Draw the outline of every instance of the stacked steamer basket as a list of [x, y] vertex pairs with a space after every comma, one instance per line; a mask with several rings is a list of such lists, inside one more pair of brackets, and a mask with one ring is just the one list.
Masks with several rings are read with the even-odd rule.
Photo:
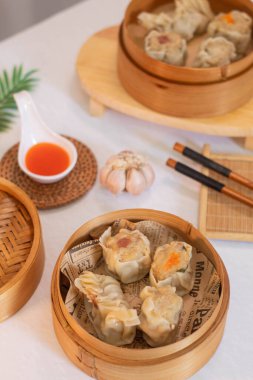
[[[74, 233], [65, 246], [58, 260], [53, 273], [51, 289], [52, 295], [52, 306], [54, 326], [57, 337], [63, 349], [72, 362], [88, 375], [100, 380], [128, 380], [130, 375], [136, 380], [166, 380], [170, 378], [177, 380], [184, 380], [193, 374], [207, 362], [216, 350], [222, 338], [225, 325], [229, 301], [229, 282], [226, 270], [222, 261], [214, 249], [201, 233], [190, 224], [171, 214], [152, 210], [134, 209], [114, 212], [96, 218], [83, 225]], [[164, 347], [145, 349], [133, 349], [111, 346], [99, 340], [83, 329], [69, 313], [64, 303], [62, 289], [67, 287], [60, 273], [60, 264], [65, 253], [73, 246], [89, 239], [89, 233], [100, 226], [111, 224], [116, 220], [121, 218], [127, 219], [132, 221], [147, 220], [158, 222], [172, 229], [183, 237], [186, 241], [202, 251], [213, 264], [221, 280], [221, 292], [219, 301], [210, 319], [198, 330], [180, 341]]]
[[[151, 12], [162, 8], [169, 3], [173, 4], [175, 0], [132, 0], [126, 11], [125, 17], [119, 33], [118, 72], [121, 83], [129, 94], [145, 106], [161, 113], [179, 117], [205, 117], [221, 115], [233, 110], [245, 104], [253, 95], [253, 84], [252, 80], [253, 70], [253, 52], [252, 47], [245, 57], [224, 67], [205, 68], [181, 67], [173, 66], [163, 62], [155, 60], [147, 55], [143, 48], [144, 41], [143, 31], [141, 35], [137, 20], [138, 14], [144, 11]], [[244, 11], [253, 17], [253, 3], [249, 0], [210, 0], [210, 4], [214, 13], [227, 12], [234, 10]]]
[[0, 322], [8, 318], [16, 312], [29, 300], [36, 288], [40, 280], [42, 274], [44, 261], [44, 255], [39, 217], [36, 208], [33, 203], [29, 198], [22, 190], [12, 183], [0, 177], [0, 275]]

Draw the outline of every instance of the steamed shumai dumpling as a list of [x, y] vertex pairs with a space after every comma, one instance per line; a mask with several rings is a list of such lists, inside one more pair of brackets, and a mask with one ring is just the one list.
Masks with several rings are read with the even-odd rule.
[[99, 338], [107, 343], [117, 346], [131, 344], [135, 338], [136, 330], [136, 326], [140, 323], [136, 309], [131, 309], [128, 303], [125, 299], [119, 283], [113, 278], [109, 276], [95, 274], [89, 271], [85, 271], [80, 277], [75, 280], [75, 286], [86, 296], [85, 301], [86, 310]]
[[179, 34], [173, 33], [160, 32], [153, 30], [146, 36], [145, 41], [145, 51], [149, 56], [153, 58], [167, 63], [173, 65], [180, 66], [184, 66], [187, 56], [187, 46], [186, 42]]
[[192, 255], [192, 247], [188, 244], [184, 242], [174, 241], [173, 240], [170, 244], [166, 244], [157, 248], [151, 268], [150, 273], [150, 282], [152, 286], [157, 287], [162, 287], [168, 285], [170, 285], [176, 288], [176, 293], [181, 296], [185, 295], [192, 289], [194, 280], [190, 262]]
[[179, 34], [188, 41], [192, 39], [195, 34], [201, 34], [205, 32], [210, 21], [214, 16], [209, 4], [208, 0], [176, 0], [176, 7], [173, 19], [173, 31]]
[[213, 21], [209, 24], [208, 28], [208, 32], [209, 36], [223, 36], [234, 44], [236, 48], [238, 56], [243, 55], [247, 52], [251, 39], [252, 29], [252, 19], [249, 15], [244, 12], [234, 10], [227, 14], [221, 13], [216, 16]]
[[179, 321], [180, 314], [183, 306], [183, 299], [175, 293], [175, 288], [170, 286], [158, 288], [147, 286], [142, 291], [140, 294], [140, 298], [142, 299], [142, 303], [140, 317], [140, 328], [143, 332], [143, 337], [150, 346], [155, 347], [167, 345], [173, 341], [175, 329]]
[[203, 68], [216, 67], [230, 64], [232, 62], [237, 58], [236, 50], [234, 44], [223, 37], [213, 37], [215, 38], [210, 37], [202, 43], [199, 51], [194, 63], [194, 67], [201, 67]]
[[156, 30], [164, 32], [168, 32], [172, 31], [173, 23], [173, 19], [167, 14], [163, 12], [159, 14], [157, 14], [146, 12], [141, 12], [137, 17], [140, 24], [148, 30], [156, 29]]
[[103, 256], [106, 264], [111, 274], [113, 275], [125, 284], [137, 281], [143, 278], [149, 272], [151, 264], [150, 249], [150, 243], [147, 237], [138, 230], [131, 231], [126, 229], [122, 229], [114, 236], [111, 235], [111, 227], [109, 227], [99, 239], [103, 252]]

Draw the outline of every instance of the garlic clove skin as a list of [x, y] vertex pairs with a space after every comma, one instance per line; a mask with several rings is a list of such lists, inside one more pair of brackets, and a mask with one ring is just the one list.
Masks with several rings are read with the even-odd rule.
[[106, 162], [106, 165], [109, 164], [111, 165], [112, 164], [118, 160], [119, 160], [120, 156], [119, 158], [119, 155], [113, 155], [109, 157]]
[[153, 169], [150, 164], [146, 164], [142, 166], [140, 170], [145, 178], [147, 187], [150, 187], [153, 183], [155, 179], [155, 174]]
[[109, 190], [114, 194], [117, 194], [125, 190], [126, 184], [126, 174], [125, 169], [114, 169], [116, 170], [112, 170], [107, 177], [105, 187]]
[[119, 157], [116, 157], [114, 156], [106, 162], [106, 165], [108, 165], [112, 166], [113, 169], [122, 169], [126, 170], [127, 168], [127, 164], [125, 160]]
[[107, 178], [111, 171], [113, 170], [111, 165], [106, 165], [100, 170], [100, 174], [99, 178], [100, 182], [103, 187], [106, 187], [106, 184]]
[[134, 168], [130, 169], [129, 169], [127, 173], [126, 184], [126, 190], [130, 193], [134, 195], [138, 195], [144, 191], [146, 187], [146, 181], [144, 176], [141, 171], [138, 170]]

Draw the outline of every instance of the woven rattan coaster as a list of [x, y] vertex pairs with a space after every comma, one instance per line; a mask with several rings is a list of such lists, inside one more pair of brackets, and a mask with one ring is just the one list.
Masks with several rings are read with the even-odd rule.
[[[208, 237], [214, 239], [248, 241], [253, 242], [253, 209], [223, 194], [202, 186], [200, 196], [200, 202], [199, 225], [200, 231]], [[209, 145], [206, 145], [203, 151], [204, 155], [231, 169], [247, 178], [253, 180], [253, 156], [215, 154], [211, 153]], [[253, 194], [251, 190], [212, 171], [204, 169], [204, 173], [253, 199]]]
[[51, 184], [40, 184], [35, 182], [22, 172], [18, 164], [17, 158], [18, 148], [18, 144], [13, 146], [11, 149], [6, 152], [0, 163], [0, 176], [1, 176], [15, 183], [25, 191], [33, 201], [38, 208], [43, 209], [58, 207], [71, 202], [82, 196], [91, 189], [95, 182], [97, 174], [97, 165], [95, 157], [89, 148], [82, 143], [72, 138], [67, 137], [76, 147], [78, 154], [78, 160], [75, 167], [67, 177], [57, 183]]

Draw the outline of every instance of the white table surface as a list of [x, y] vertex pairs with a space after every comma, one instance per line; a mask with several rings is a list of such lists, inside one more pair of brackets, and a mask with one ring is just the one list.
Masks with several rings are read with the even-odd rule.
[[[40, 211], [45, 246], [46, 260], [43, 277], [33, 297], [18, 313], [0, 325], [0, 378], [9, 380], [90, 379], [67, 359], [57, 341], [53, 329], [50, 306], [50, 284], [52, 271], [60, 251], [68, 238], [84, 222], [96, 216], [113, 210], [136, 207], [157, 209], [173, 213], [198, 226], [198, 207], [199, 185], [168, 169], [164, 164], [168, 156], [176, 156], [171, 148], [175, 141], [180, 141], [194, 148], [200, 149], [204, 143], [210, 143], [216, 151], [247, 154], [239, 144], [231, 139], [189, 133], [139, 121], [109, 110], [102, 118], [92, 118], [87, 112], [87, 97], [81, 90], [75, 71], [75, 60], [79, 49], [84, 41], [95, 32], [103, 28], [120, 22], [128, 0], [89, 0], [61, 13], [26, 31], [0, 43], [0, 69], [5, 68], [9, 69], [15, 64], [23, 62], [26, 69], [36, 67], [40, 70], [40, 83], [34, 94], [34, 98], [45, 121], [58, 132], [68, 134], [88, 144], [95, 154], [101, 167], [108, 156], [125, 148], [135, 150], [150, 157], [156, 171], [157, 179], [152, 189], [137, 198], [126, 194], [115, 197], [100, 187], [98, 182], [88, 195], [70, 205], [50, 211]], [[231, 302], [225, 334], [221, 344], [216, 353], [206, 366], [193, 376], [193, 380], [253, 380], [253, 305], [252, 298], [253, 244], [238, 242], [212, 241], [225, 263], [231, 280]], [[10, 131], [0, 134], [0, 157], [15, 143], [19, 141], [19, 123], [17, 119]]]

